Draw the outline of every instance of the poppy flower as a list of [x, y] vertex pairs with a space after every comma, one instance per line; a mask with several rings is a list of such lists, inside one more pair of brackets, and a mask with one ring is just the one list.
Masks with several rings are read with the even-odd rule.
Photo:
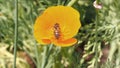
[[47, 8], [36, 20], [34, 26], [34, 36], [37, 41], [42, 44], [51, 44], [51, 43], [57, 46], [65, 47], [70, 46], [76, 43], [78, 41], [76, 40], [78, 39], [72, 38], [76, 35], [78, 31], [81, 26], [81, 24], [79, 18], [80, 20], [80, 15], [78, 11], [71, 7], [67, 6], [54, 6]]

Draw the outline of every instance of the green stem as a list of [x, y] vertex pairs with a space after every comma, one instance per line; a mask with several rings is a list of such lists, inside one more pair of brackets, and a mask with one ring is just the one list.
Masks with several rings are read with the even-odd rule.
[[38, 48], [35, 41], [34, 40], [35, 45], [34, 43], [35, 53], [35, 54], [37, 62], [37, 68], [40, 68], [40, 63], [38, 51]]
[[[35, 55], [37, 62], [36, 66], [37, 64], [37, 68], [40, 68], [40, 62], [39, 57], [38, 48], [36, 44], [36, 41], [34, 40], [33, 39], [34, 43]], [[31, 10], [30, 19], [32, 23], [32, 27], [34, 27], [34, 23], [32, 14], [33, 10], [32, 8], [33, 8], [32, 4], [30, 2], [31, 8]], [[34, 29], [32, 29], [32, 34], [34, 31]], [[34, 36], [33, 37], [34, 39]]]
[[95, 34], [96, 32], [95, 37], [96, 35], [95, 42], [96, 40], [95, 49], [95, 60], [96, 58], [95, 63], [95, 68], [98, 68], [98, 43], [97, 45], [98, 41], [98, 10], [96, 8], [96, 14], [97, 12], [96, 16], [95, 29]]
[[18, 0], [14, 0], [15, 11], [15, 15], [14, 22], [15, 24], [15, 28], [14, 32], [15, 30], [14, 35], [15, 33], [14, 38], [14, 61], [13, 68], [16, 68], [16, 60], [17, 50], [17, 46], [18, 34]]
[[65, 6], [67, 2], [67, 0], [65, 0], [62, 2], [62, 6], [63, 4]]
[[58, 0], [57, 6], [58, 5], [60, 5], [61, 4], [61, 0]]
[[[44, 52], [43, 55], [44, 53], [43, 58], [43, 63], [41, 68], [45, 68], [46, 64], [47, 65], [50, 54], [53, 46], [53, 44], [47, 46], [49, 46], [49, 49], [46, 45], [44, 48]], [[48, 50], [48, 51], [47, 52], [47, 50]]]
[[67, 6], [71, 6], [78, 0], [71, 0], [68, 4]]

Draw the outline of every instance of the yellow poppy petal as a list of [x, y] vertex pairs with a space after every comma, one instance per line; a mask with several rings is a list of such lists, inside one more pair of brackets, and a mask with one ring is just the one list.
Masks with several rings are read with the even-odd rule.
[[46, 14], [52, 18], [50, 19], [52, 19], [54, 20], [50, 22], [54, 23], [52, 25], [55, 23], [58, 23], [60, 26], [62, 35], [64, 36], [64, 39], [68, 39], [76, 35], [78, 31], [78, 30], [81, 26], [81, 24], [80, 19], [79, 21], [80, 16], [79, 12], [71, 7], [67, 6], [57, 6], [53, 7], [50, 7], [47, 9], [46, 10], [44, 13], [46, 16]]
[[66, 47], [74, 45], [77, 41], [77, 39], [73, 38], [69, 39], [68, 39], [64, 41], [59, 40], [57, 41], [53, 41], [53, 44], [57, 46]]
[[34, 36], [37, 36], [42, 39], [49, 39], [52, 35], [50, 34], [54, 34], [51, 32], [53, 32], [52, 25], [49, 23], [52, 23], [47, 21], [49, 20], [45, 20], [47, 19], [43, 16], [41, 16], [37, 18], [34, 25]]
[[[54, 43], [56, 45], [64, 47], [73, 45], [73, 44], [77, 42], [78, 41], [74, 38], [71, 38], [76, 35], [78, 31], [81, 26], [81, 23], [79, 19], [80, 19], [80, 15], [78, 11], [71, 7], [67, 6], [52, 6], [54, 7], [50, 7], [45, 10], [42, 15], [39, 16], [36, 20], [34, 26], [34, 36], [37, 40], [40, 43], [44, 43], [42, 44], [47, 43], [47, 44], [50, 43]], [[56, 22], [59, 26], [60, 27], [55, 28], [55, 26]], [[53, 39], [54, 37], [54, 41]], [[51, 40], [53, 41], [50, 41]], [[63, 41], [64, 40], [66, 41]]]

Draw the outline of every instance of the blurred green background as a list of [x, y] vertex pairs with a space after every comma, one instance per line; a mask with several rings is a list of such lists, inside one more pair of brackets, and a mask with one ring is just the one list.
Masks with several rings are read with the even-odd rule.
[[[44, 67], [44, 62], [45, 64], [45, 68], [120, 68], [120, 0], [99, 0], [99, 3], [102, 4], [102, 9], [98, 10], [93, 7], [93, 4], [94, 0], [78, 0], [71, 6], [80, 12], [82, 27], [80, 29], [76, 37], [78, 39], [78, 43], [73, 46], [64, 48], [53, 46], [51, 51], [49, 53], [49, 50], [50, 46], [43, 46], [37, 43], [34, 38], [33, 35], [33, 25], [36, 18], [38, 16], [49, 6], [64, 5], [66, 6], [71, 0], [18, 0], [18, 31], [17, 52], [17, 61], [16, 59], [17, 68], [36, 68], [39, 66], [40, 68]], [[0, 68], [12, 68], [13, 66], [13, 60], [14, 56], [13, 52], [14, 48], [13, 46], [14, 42], [14, 30], [15, 25], [14, 21], [15, 17], [14, 11], [15, 12], [14, 0], [0, 0]], [[47, 56], [46, 62], [46, 64], [44, 60]], [[49, 58], [47, 55], [50, 53]], [[37, 50], [35, 49], [37, 46]]]

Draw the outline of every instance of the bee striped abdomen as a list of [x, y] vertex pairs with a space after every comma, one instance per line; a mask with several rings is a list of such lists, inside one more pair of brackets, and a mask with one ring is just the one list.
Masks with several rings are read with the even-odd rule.
[[54, 35], [56, 39], [59, 39], [60, 35], [60, 27], [58, 23], [57, 22], [54, 26]]

